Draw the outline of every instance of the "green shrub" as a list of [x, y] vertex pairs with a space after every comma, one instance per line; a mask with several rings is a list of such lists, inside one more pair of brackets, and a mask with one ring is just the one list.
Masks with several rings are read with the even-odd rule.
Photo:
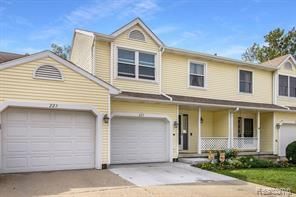
[[237, 158], [238, 154], [238, 150], [236, 149], [228, 149], [226, 150], [225, 151], [225, 158], [228, 159], [233, 159]]
[[286, 156], [289, 162], [294, 163], [292, 164], [296, 164], [296, 141], [295, 141], [291, 143], [287, 146], [286, 151]]
[[264, 168], [273, 167], [274, 165], [274, 163], [270, 160], [268, 160], [258, 159], [252, 156], [247, 156], [249, 157], [243, 157], [239, 158], [239, 161], [241, 161], [245, 169], [246, 168]]

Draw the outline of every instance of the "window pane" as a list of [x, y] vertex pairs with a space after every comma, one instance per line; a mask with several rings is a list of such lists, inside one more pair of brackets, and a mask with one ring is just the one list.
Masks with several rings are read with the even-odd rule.
[[190, 75], [190, 84], [191, 86], [204, 87], [204, 76]]
[[248, 71], [240, 70], [240, 82], [239, 86], [240, 88], [240, 92], [251, 93], [252, 93], [252, 72]]
[[150, 66], [154, 67], [155, 61], [155, 56], [153, 54], [139, 53], [139, 61], [140, 65], [143, 65]]
[[118, 60], [119, 62], [128, 63], [134, 64], [135, 60], [135, 53], [134, 51], [130, 51], [122, 49], [118, 49]]
[[133, 79], [135, 76], [135, 65], [126, 64], [120, 63], [118, 63], [118, 76], [132, 77]]
[[252, 82], [252, 72], [248, 71], [246, 71], [240, 70], [240, 81], [251, 82]]
[[292, 77], [288, 78], [290, 79], [290, 97], [296, 97], [296, 78]]
[[248, 118], [244, 119], [244, 137], [254, 137], [254, 134], [253, 127], [254, 129], [253, 124], [253, 119], [246, 119]]
[[203, 64], [191, 63], [190, 64], [190, 74], [193, 74], [204, 75], [204, 66]]
[[279, 75], [279, 95], [282, 96], [288, 96], [288, 76]]
[[149, 79], [154, 80], [155, 78], [155, 69], [150, 67], [139, 66], [139, 78], [144, 79]]

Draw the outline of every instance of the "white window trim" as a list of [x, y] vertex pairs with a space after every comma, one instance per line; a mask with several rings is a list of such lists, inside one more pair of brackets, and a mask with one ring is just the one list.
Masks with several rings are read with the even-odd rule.
[[[207, 77], [207, 67], [208, 67], [206, 62], [199, 61], [190, 59], [188, 61], [187, 72], [188, 82], [187, 87], [190, 88], [202, 90], [206, 90], [208, 88]], [[190, 65], [191, 63], [202, 64], [204, 65], [204, 85], [203, 87], [199, 86], [194, 86], [190, 84], [190, 74], [191, 76], [190, 69]]]
[[[292, 77], [296, 78], [296, 75], [282, 73], [278, 73], [277, 78], [277, 95], [279, 98], [292, 99], [296, 99], [296, 97], [291, 97], [290, 94], [290, 77]], [[279, 94], [279, 77], [280, 75], [285, 76], [289, 77], [288, 78], [288, 96], [280, 95]]]
[[[146, 43], [146, 37], [144, 33], [144, 32], [139, 29], [135, 29], [137, 28], [133, 29], [130, 31], [129, 31], [128, 35], [128, 39], [131, 40], [135, 41], [144, 42]], [[144, 40], [142, 40], [134, 39], [130, 37], [130, 33], [134, 31], [138, 31], [142, 33], [144, 37]]]
[[[160, 55], [159, 52], [145, 50], [138, 48], [132, 48], [120, 45], [115, 45], [114, 48], [115, 49], [114, 54], [114, 77], [116, 79], [126, 80], [137, 81], [145, 82], [150, 83], [154, 83], [158, 84], [159, 82], [159, 59]], [[118, 49], [133, 51], [135, 52], [135, 76], [134, 78], [130, 77], [119, 76], [118, 73]], [[154, 66], [155, 72], [155, 79], [153, 80], [143, 79], [139, 78], [139, 54], [140, 52], [154, 55], [155, 61], [155, 68]]]
[[[254, 70], [242, 68], [238, 68], [238, 84], [237, 82], [238, 88], [238, 94], [247, 95], [254, 95], [254, 89], [255, 85], [254, 80], [255, 76], [254, 74]], [[240, 71], [247, 71], [252, 73], [252, 91], [251, 93], [245, 92], [241, 92], [240, 89]]]
[[[43, 64], [38, 66], [34, 69], [33, 74], [33, 79], [48, 80], [59, 81], [64, 81], [64, 77], [63, 73], [57, 66], [50, 64]], [[60, 79], [51, 78], [45, 77], [40, 77], [36, 76], [36, 72], [40, 67], [44, 66], [47, 65], [52, 66], [60, 72], [62, 78]]]

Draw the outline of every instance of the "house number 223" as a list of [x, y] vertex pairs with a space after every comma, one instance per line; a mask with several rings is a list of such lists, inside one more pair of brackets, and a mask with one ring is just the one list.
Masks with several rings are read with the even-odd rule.
[[49, 108], [58, 108], [58, 104], [49, 104]]

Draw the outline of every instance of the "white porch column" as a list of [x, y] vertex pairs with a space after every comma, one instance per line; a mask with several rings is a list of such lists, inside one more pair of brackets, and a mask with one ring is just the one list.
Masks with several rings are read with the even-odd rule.
[[231, 148], [233, 148], [233, 113], [230, 109], [229, 111], [228, 114], [228, 146], [229, 150]]
[[260, 126], [260, 113], [258, 110], [257, 115], [257, 152], [260, 152], [260, 129], [261, 131]]
[[197, 145], [198, 143], [197, 150], [198, 154], [201, 154], [202, 150], [201, 152], [201, 109], [199, 106], [198, 110], [198, 114], [197, 119], [198, 119], [197, 121], [198, 125], [197, 130]]

